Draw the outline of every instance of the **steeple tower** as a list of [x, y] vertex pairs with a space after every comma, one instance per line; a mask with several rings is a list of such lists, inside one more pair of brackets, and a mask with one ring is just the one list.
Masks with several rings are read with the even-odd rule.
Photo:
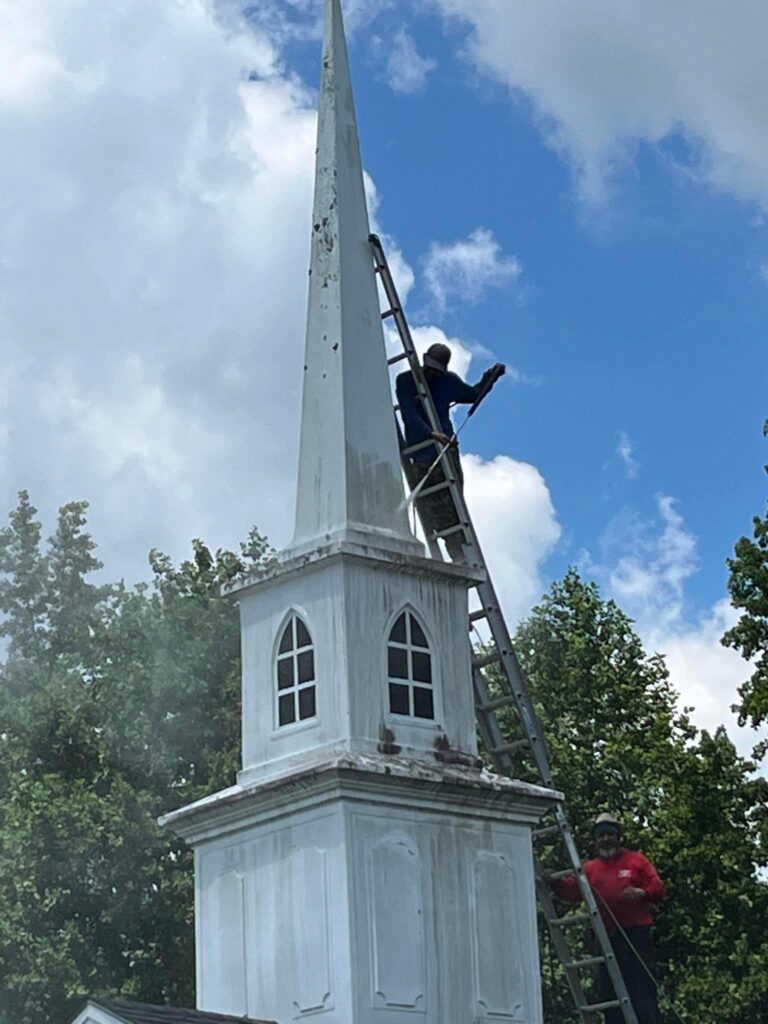
[[294, 548], [302, 550], [329, 539], [375, 540], [379, 544], [405, 552], [420, 553], [408, 524], [385, 354], [378, 295], [368, 239], [369, 226], [357, 129], [340, 0], [327, 0], [316, 158], [308, 316], [304, 365], [302, 423]]
[[235, 786], [167, 815], [164, 821], [194, 847], [198, 1008], [269, 1019], [285, 1024], [305, 1018], [335, 1024], [542, 1024], [530, 831], [558, 793], [482, 771], [477, 755], [467, 590], [482, 578], [481, 570], [428, 558], [408, 529], [371, 251], [340, 1], [327, 0], [295, 538], [275, 566], [230, 588], [240, 607], [242, 658], [242, 767]]

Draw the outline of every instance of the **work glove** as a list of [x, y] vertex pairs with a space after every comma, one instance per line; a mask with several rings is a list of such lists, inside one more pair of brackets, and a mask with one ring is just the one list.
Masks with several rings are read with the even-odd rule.
[[489, 381], [493, 379], [493, 382], [500, 377], [504, 375], [506, 368], [503, 363], [498, 362], [484, 372], [481, 378], [481, 386], [483, 386]]

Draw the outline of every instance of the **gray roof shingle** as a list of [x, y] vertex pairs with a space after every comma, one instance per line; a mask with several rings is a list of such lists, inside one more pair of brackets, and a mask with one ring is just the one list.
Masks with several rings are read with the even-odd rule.
[[116, 1015], [130, 1024], [275, 1024], [275, 1022], [258, 1021], [252, 1018], [231, 1016], [190, 1009], [144, 1004], [125, 1000], [93, 998], [89, 1001]]

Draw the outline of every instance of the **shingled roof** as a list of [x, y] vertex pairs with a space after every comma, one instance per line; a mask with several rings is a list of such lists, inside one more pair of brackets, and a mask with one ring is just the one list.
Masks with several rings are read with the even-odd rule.
[[126, 1000], [114, 999], [90, 998], [87, 1003], [112, 1015], [122, 1024], [275, 1024], [275, 1022], [262, 1021], [247, 1017], [226, 1015], [197, 1010], [146, 1004]]

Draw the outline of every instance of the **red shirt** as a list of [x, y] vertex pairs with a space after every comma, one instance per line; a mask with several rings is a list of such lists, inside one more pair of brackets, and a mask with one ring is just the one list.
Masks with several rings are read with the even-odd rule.
[[[621, 927], [643, 926], [653, 924], [650, 906], [662, 900], [667, 892], [652, 864], [644, 855], [636, 851], [622, 849], [616, 857], [609, 859], [598, 858], [587, 861], [584, 865], [585, 874], [596, 895], [596, 900], [608, 931], [615, 930], [615, 921], [603, 904], [607, 904]], [[575, 902], [581, 898], [576, 877], [572, 875], [556, 881], [553, 885], [554, 893], [561, 898]], [[639, 888], [645, 892], [645, 898], [637, 902], [622, 901], [621, 896], [627, 887]]]

